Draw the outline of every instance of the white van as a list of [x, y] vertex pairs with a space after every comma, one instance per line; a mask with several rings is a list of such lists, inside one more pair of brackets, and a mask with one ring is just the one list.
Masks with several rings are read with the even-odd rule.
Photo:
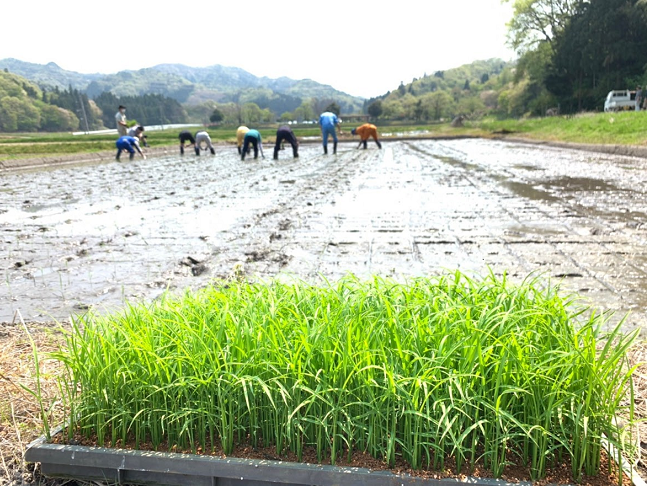
[[604, 105], [604, 110], [605, 112], [635, 109], [635, 100], [636, 92], [628, 90], [613, 90], [608, 93]]

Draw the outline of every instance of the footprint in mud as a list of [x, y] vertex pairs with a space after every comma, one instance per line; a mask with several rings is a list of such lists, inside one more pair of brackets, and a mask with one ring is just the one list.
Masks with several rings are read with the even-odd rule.
[[278, 227], [279, 231], [285, 231], [292, 227], [292, 221], [288, 219], [287, 219], [280, 222]]
[[255, 250], [247, 252], [244, 253], [246, 257], [247, 257], [246, 262], [257, 262], [266, 260], [270, 252], [266, 250], [259, 251]]

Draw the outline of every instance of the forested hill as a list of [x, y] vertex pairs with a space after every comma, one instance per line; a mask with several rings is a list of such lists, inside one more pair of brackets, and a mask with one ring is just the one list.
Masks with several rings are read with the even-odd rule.
[[66, 89], [71, 86], [72, 88], [84, 90], [93, 81], [103, 76], [102, 74], [84, 74], [63, 69], [53, 62], [46, 64], [47, 65], [26, 62], [11, 58], [0, 59], [0, 70], [7, 71], [21, 76], [41, 86], [45, 86], [52, 88]]
[[71, 87], [86, 92], [91, 99], [107, 91], [118, 97], [156, 94], [172, 98], [183, 104], [195, 105], [210, 101], [225, 103], [230, 102], [238, 103], [241, 99], [258, 104], [262, 108], [267, 108], [278, 114], [296, 109], [304, 100], [313, 98], [333, 100], [337, 102], [344, 113], [361, 111], [364, 100], [339, 91], [330, 86], [321, 84], [311, 80], [295, 80], [284, 77], [276, 79], [256, 76], [242, 69], [218, 65], [202, 68], [197, 68], [176, 64], [163, 64], [135, 71], [122, 71], [115, 74], [96, 74], [86, 75], [62, 69], [53, 63], [42, 65], [24, 62], [13, 59], [0, 60], [0, 69], [20, 75], [36, 83], [41, 87], [65, 89]]
[[647, 84], [647, 0], [598, 0], [594, 1], [556, 0], [508, 0], [512, 5], [514, 14], [509, 25], [509, 35], [513, 48], [522, 54], [513, 65], [503, 63], [499, 60], [481, 61], [455, 69], [435, 72], [399, 86], [382, 96], [367, 101], [371, 116], [389, 119], [439, 119], [461, 114], [473, 117], [490, 114], [502, 117], [543, 116], [547, 114], [603, 111], [606, 95], [612, 90], [633, 89]]
[[473, 115], [483, 114], [496, 110], [499, 106], [500, 96], [508, 90], [514, 77], [515, 64], [496, 59], [476, 61], [459, 67], [424, 75], [407, 83], [401, 82], [399, 87], [381, 96], [366, 101], [369, 113], [375, 118], [427, 121], [450, 118], [458, 114]]

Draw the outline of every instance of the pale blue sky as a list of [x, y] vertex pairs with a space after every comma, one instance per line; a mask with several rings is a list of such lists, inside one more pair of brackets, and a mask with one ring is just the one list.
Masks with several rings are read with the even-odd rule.
[[258, 76], [302, 78], [310, 78], [354, 95], [368, 97], [382, 94], [415, 77], [478, 60], [496, 57], [511, 60], [515, 55], [505, 44], [507, 23], [512, 15], [510, 5], [496, 0], [407, 0], [384, 2], [360, 2], [333, 0], [316, 2], [291, 0], [276, 2], [249, 0], [244, 2], [208, 0], [191, 0], [184, 3], [146, 0], [127, 2], [96, 0], [33, 0], [27, 3], [13, 1], [2, 3], [3, 26], [0, 30], [0, 59], [10, 57], [37, 63], [55, 62], [65, 69], [87, 73], [94, 72], [111, 73], [126, 69], [138, 69], [162, 63], [180, 63], [196, 67], [217, 64], [240, 67]]

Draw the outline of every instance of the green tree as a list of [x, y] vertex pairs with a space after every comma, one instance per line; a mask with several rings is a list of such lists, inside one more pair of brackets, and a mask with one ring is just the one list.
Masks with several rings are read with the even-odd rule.
[[209, 119], [212, 123], [219, 123], [223, 121], [225, 117], [224, 113], [217, 108], [215, 108], [212, 113]]
[[294, 110], [293, 114], [293, 118], [299, 121], [310, 120], [314, 120], [316, 115], [313, 106], [312, 100], [304, 100], [298, 108]]
[[27, 131], [25, 132], [37, 131], [40, 126], [40, 114], [37, 108], [27, 99], [22, 99], [17, 97], [7, 96], [0, 100], [0, 127], [4, 131], [10, 132], [17, 131]]
[[247, 125], [263, 121], [264, 115], [263, 111], [259, 106], [254, 103], [245, 103], [241, 108], [241, 115], [242, 123]]
[[486, 106], [480, 98], [476, 96], [471, 96], [460, 99], [456, 108], [458, 113], [470, 115], [482, 113], [486, 111]]
[[587, 0], [502, 0], [506, 2], [513, 2], [513, 19], [508, 23], [509, 35], [509, 41], [514, 49], [523, 51], [532, 49], [541, 41], [552, 43], [554, 36], [558, 34], [564, 29], [575, 12], [584, 4]]
[[375, 119], [379, 118], [382, 114], [383, 112], [382, 101], [378, 99], [373, 102], [368, 106], [367, 111], [370, 117], [374, 119]]
[[395, 119], [401, 119], [405, 118], [405, 113], [402, 104], [401, 100], [396, 98], [397, 99], [388, 99], [382, 103], [383, 109], [383, 118], [394, 120]]
[[451, 113], [454, 103], [452, 96], [443, 90], [427, 94], [423, 99], [423, 103], [426, 107], [432, 119], [439, 120], [442, 118], [448, 117]]
[[554, 40], [554, 54], [551, 60], [549, 72], [545, 79], [545, 86], [558, 100], [563, 112], [598, 109], [602, 108], [602, 101], [609, 90], [633, 87], [643, 78], [647, 45], [647, 17], [643, 3], [637, 0], [598, 0], [582, 4], [565, 29]]
[[42, 130], [54, 132], [63, 131], [71, 131], [79, 128], [79, 120], [75, 114], [68, 110], [52, 105], [46, 105], [41, 108], [41, 116], [40, 127]]
[[339, 116], [341, 112], [341, 108], [339, 104], [338, 103], [333, 101], [324, 109], [324, 111], [329, 112], [331, 112]]

